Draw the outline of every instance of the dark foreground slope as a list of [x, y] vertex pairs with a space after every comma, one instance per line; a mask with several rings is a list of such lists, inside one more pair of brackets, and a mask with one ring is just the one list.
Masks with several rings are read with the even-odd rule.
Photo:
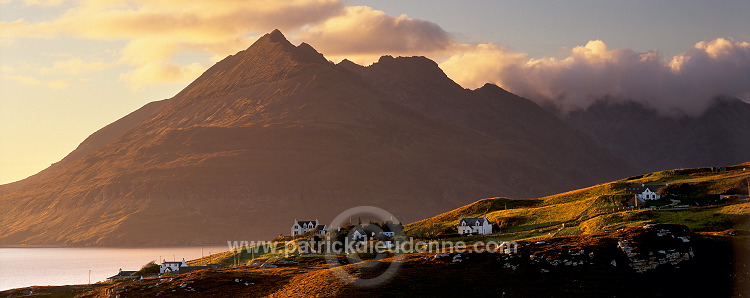
[[[497, 297], [741, 297], [750, 294], [748, 283], [750, 272], [747, 237], [723, 237], [694, 235], [678, 224], [628, 228], [614, 233], [589, 235], [585, 237], [563, 237], [549, 238], [543, 243], [521, 241], [517, 254], [488, 253], [417, 253], [405, 255], [400, 268], [391, 279], [367, 288], [355, 287], [337, 278], [321, 259], [310, 256], [288, 258], [275, 263], [280, 268], [260, 269], [257, 265], [198, 271], [181, 275], [97, 285], [93, 288], [78, 286], [20, 289], [0, 292], [2, 296], [15, 295], [32, 289], [38, 294], [76, 291], [81, 297], [142, 296], [190, 297], [219, 296], [246, 297], [350, 297], [364, 295], [371, 297], [407, 296], [412, 297], [444, 297], [463, 296], [467, 294]], [[386, 259], [370, 264], [372, 269], [365, 269], [363, 262], [339, 267], [360, 278], [372, 278], [382, 271], [382, 266], [388, 266], [393, 259]], [[652, 269], [641, 272], [637, 269], [650, 263], [658, 264]], [[617, 244], [627, 240], [627, 250]]]
[[[286, 232], [293, 219], [328, 219], [351, 206], [372, 205], [388, 209], [404, 221], [411, 221], [488, 196], [499, 195], [523, 197], [554, 193], [633, 173], [633, 168], [594, 145], [591, 141], [529, 101], [489, 85], [474, 91], [458, 88], [433, 62], [423, 58], [386, 58], [370, 68], [376, 70], [387, 65], [386, 74], [409, 70], [410, 76], [382, 83], [382, 75], [355, 75], [349, 68], [331, 63], [309, 45], [292, 46], [278, 30], [264, 36], [246, 50], [223, 59], [174, 97], [148, 106], [93, 135], [59, 165], [36, 177], [4, 188], [0, 201], [0, 244], [123, 245], [179, 245], [269, 238]], [[430, 94], [432, 80], [447, 90]]]

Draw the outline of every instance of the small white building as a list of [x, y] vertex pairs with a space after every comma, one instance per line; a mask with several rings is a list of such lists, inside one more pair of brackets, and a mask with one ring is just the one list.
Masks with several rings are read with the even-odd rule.
[[367, 232], [360, 228], [358, 228], [351, 232], [351, 237], [352, 241], [358, 242], [367, 240]]
[[326, 225], [320, 225], [317, 219], [313, 221], [299, 221], [295, 220], [295, 221], [291, 228], [291, 236], [297, 236], [315, 230], [315, 235], [323, 237], [327, 233], [328, 229]]
[[316, 228], [315, 236], [316, 235], [322, 237], [324, 237], [328, 231], [327, 226], [328, 225], [318, 225]]
[[662, 197], [656, 192], [667, 185], [649, 185], [641, 184], [640, 186], [634, 185], [629, 186], [626, 190], [628, 194], [636, 194], [637, 198], [643, 201], [648, 200], [657, 200]]
[[492, 233], [492, 226], [486, 216], [481, 217], [483, 218], [460, 218], [458, 225], [458, 233], [462, 235], [466, 234], [469, 235], [474, 234], [478, 234], [483, 235]]
[[188, 266], [184, 258], [183, 257], [182, 261], [177, 261], [169, 262], [165, 260], [160, 264], [160, 274], [163, 274], [167, 272], [172, 272], [176, 273], [180, 271], [180, 267], [188, 267]]

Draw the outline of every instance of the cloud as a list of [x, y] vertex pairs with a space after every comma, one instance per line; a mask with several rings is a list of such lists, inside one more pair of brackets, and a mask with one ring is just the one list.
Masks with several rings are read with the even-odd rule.
[[[290, 37], [310, 43], [331, 57], [345, 57], [360, 62], [371, 62], [385, 54], [422, 55], [439, 53], [455, 45], [453, 39], [438, 25], [429, 21], [409, 18], [405, 15], [394, 17], [365, 6], [345, 7], [339, 0], [249, 1], [220, 0], [216, 1], [139, 0], [135, 1], [114, 0], [110, 1], [81, 1], [52, 20], [31, 23], [21, 19], [11, 22], [0, 22], [0, 37], [27, 37], [46, 38], [66, 36], [97, 40], [126, 40], [119, 62], [132, 68], [120, 78], [134, 88], [182, 79], [192, 79], [198, 68], [194, 65], [179, 65], [172, 60], [179, 53], [191, 51], [207, 53], [216, 61], [247, 47], [257, 37], [276, 28], [286, 31]], [[104, 67], [103, 65], [80, 65], [82, 69]], [[31, 0], [36, 4], [58, 2]]]
[[584, 46], [574, 47], [565, 58], [554, 58], [530, 59], [527, 54], [514, 52], [492, 44], [465, 45], [456, 53], [444, 61], [440, 65], [449, 76], [465, 87], [476, 88], [487, 82], [494, 83], [515, 93], [541, 102], [556, 105], [564, 111], [587, 107], [594, 102], [606, 98], [613, 100], [633, 100], [650, 106], [666, 114], [684, 114], [696, 115], [702, 113], [716, 95], [725, 95], [748, 98], [750, 89], [750, 44], [721, 38], [711, 41], [697, 43], [692, 49], [667, 61], [663, 60], [656, 51], [638, 52], [628, 49], [609, 49], [605, 43], [599, 40], [590, 41]]
[[41, 68], [40, 72], [43, 74], [47, 74], [58, 73], [72, 75], [76, 75], [103, 70], [115, 66], [117, 63], [109, 63], [99, 60], [89, 61], [85, 61], [79, 58], [74, 58], [66, 60], [57, 61], [50, 67]]
[[404, 14], [398, 17], [387, 16], [384, 12], [364, 6], [351, 6], [345, 8], [342, 14], [332, 17], [312, 26], [304, 28], [298, 38], [314, 45], [321, 51], [328, 55], [339, 56], [364, 55], [406, 54], [413, 55], [446, 50], [455, 44], [452, 38], [437, 24], [424, 20], [410, 18]]
[[17, 82], [25, 85], [34, 86], [42, 86], [47, 87], [53, 89], [61, 89], [69, 87], [70, 83], [65, 80], [41, 80], [30, 76], [18, 75], [2, 75], [0, 77], [4, 80], [8, 80]]
[[158, 81], [164, 83], [179, 83], [196, 79], [205, 69], [205, 66], [198, 63], [194, 63], [186, 66], [173, 63], [167, 64], [150, 64], [136, 68], [135, 70], [125, 73], [120, 76], [120, 80], [127, 82], [134, 90], [138, 90], [152, 82]]
[[[211, 63], [245, 48], [260, 35], [276, 28], [283, 30], [291, 39], [308, 42], [332, 60], [346, 58], [364, 64], [375, 61], [381, 55], [423, 55], [435, 59], [449, 76], [465, 87], [476, 88], [487, 82], [495, 83], [513, 92], [540, 102], [556, 105], [565, 110], [584, 108], [605, 97], [614, 100], [632, 100], [647, 104], [665, 113], [699, 114], [715, 95], [728, 95], [750, 100], [750, 44], [723, 38], [698, 43], [684, 53], [668, 59], [661, 58], [657, 51], [638, 52], [630, 49], [610, 49], [603, 41], [594, 40], [572, 49], [562, 57], [531, 58], [525, 53], [514, 52], [493, 44], [460, 44], [437, 24], [403, 15], [395, 17], [365, 6], [344, 6], [340, 0], [303, 0], [281, 1], [259, 0], [239, 1], [117, 0], [99, 1], [25, 0], [28, 5], [63, 4], [59, 16], [33, 23], [22, 19], [0, 23], [0, 47], [24, 38], [77, 38], [94, 40], [125, 41], [124, 46], [116, 51], [118, 57], [109, 62], [76, 58], [60, 61], [41, 70], [42, 75], [54, 73], [72, 75], [102, 70], [114, 66], [126, 66], [119, 79], [135, 89], [167, 82], [184, 82], [194, 79]], [[204, 61], [178, 62], [176, 57], [184, 53], [198, 53], [211, 58]], [[16, 81], [34, 82], [18, 77]]]
[[47, 7], [60, 5], [67, 1], [63, 0], [23, 0], [24, 4], [28, 6], [47, 6]]
[[[96, 40], [127, 40], [120, 62], [131, 66], [132, 70], [121, 77], [133, 87], [174, 81], [178, 78], [191, 78], [196, 69], [196, 64], [180, 65], [172, 61], [173, 56], [186, 51], [199, 51], [218, 57], [223, 57], [245, 48], [251, 43], [250, 38], [277, 28], [292, 30], [311, 23], [319, 22], [341, 13], [343, 6], [338, 0], [304, 0], [282, 1], [257, 0], [251, 1], [220, 0], [214, 1], [141, 0], [131, 1], [119, 0], [103, 1], [75, 1], [73, 6], [50, 21], [30, 22], [20, 19], [10, 22], [0, 22], [0, 38], [46, 38], [66, 36]], [[58, 1], [30, 1], [30, 2], [53, 4]]]
[[15, 71], [15, 68], [11, 66], [5, 65], [0, 65], [0, 73], [11, 73]]

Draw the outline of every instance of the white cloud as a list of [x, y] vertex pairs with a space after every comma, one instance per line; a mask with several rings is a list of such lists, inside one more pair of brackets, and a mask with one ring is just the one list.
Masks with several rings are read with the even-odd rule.
[[321, 51], [329, 55], [337, 55], [341, 56], [371, 54], [379, 55], [392, 54], [407, 54], [412, 55], [446, 50], [455, 44], [453, 40], [438, 24], [423, 20], [410, 18], [404, 14], [398, 17], [387, 16], [384, 12], [364, 6], [353, 6], [345, 8], [342, 14], [335, 16], [315, 25], [303, 29], [299, 36], [300, 39], [314, 45]]
[[475, 88], [487, 82], [494, 83], [515, 93], [538, 101], [551, 103], [565, 110], [588, 107], [591, 103], [606, 97], [612, 100], [633, 100], [653, 107], [667, 114], [684, 113], [696, 115], [704, 111], [712, 98], [718, 95], [743, 97], [750, 93], [750, 44], [720, 38], [709, 42], [699, 42], [692, 49], [667, 61], [662, 60], [656, 51], [638, 52], [628, 49], [609, 49], [604, 42], [598, 40], [590, 41], [584, 46], [575, 47], [563, 59], [553, 58], [531, 59], [526, 54], [513, 52], [491, 44], [482, 44], [464, 47], [440, 64], [449, 76], [465, 87]]

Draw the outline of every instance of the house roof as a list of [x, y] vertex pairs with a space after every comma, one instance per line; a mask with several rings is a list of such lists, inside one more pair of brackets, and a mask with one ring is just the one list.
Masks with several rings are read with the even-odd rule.
[[486, 218], [484, 217], [480, 218], [462, 218], [459, 224], [465, 221], [466, 225], [476, 225], [477, 221], [479, 224], [479, 225], [483, 225], [486, 221]]
[[138, 271], [122, 271], [122, 270], [116, 274], [116, 275], [106, 278], [110, 280], [115, 279], [124, 278], [132, 276], [133, 274], [137, 272]]
[[186, 267], [180, 267], [178, 270], [178, 274], [186, 273], [198, 270], [205, 269], [209, 269], [209, 266], [188, 266]]
[[316, 228], [320, 230], [327, 230], [327, 226], [325, 225], [318, 225]]
[[310, 225], [308, 224], [316, 225], [317, 223], [317, 221], [296, 221], [296, 225], [297, 223], [300, 226], [304, 226], [302, 225], [307, 224]]
[[642, 193], [647, 189], [648, 189], [652, 192], [656, 192], [661, 188], [665, 187], [667, 185], [631, 185], [626, 188], [626, 193], [629, 194], [638, 194]]

